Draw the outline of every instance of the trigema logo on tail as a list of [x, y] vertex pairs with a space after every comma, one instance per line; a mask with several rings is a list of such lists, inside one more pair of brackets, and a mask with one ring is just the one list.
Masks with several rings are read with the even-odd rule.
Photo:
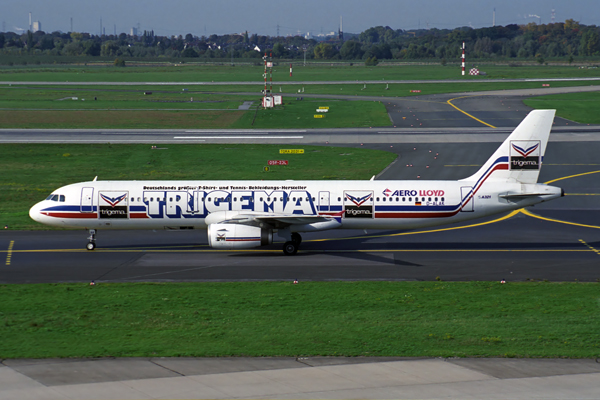
[[344, 197], [344, 218], [373, 218], [373, 191], [353, 191], [351, 192], [345, 192]]
[[128, 209], [127, 204], [128, 192], [101, 192], [99, 195], [99, 218], [128, 218]]
[[510, 152], [510, 170], [540, 170], [541, 160], [540, 154], [541, 150], [540, 141], [511, 141]]

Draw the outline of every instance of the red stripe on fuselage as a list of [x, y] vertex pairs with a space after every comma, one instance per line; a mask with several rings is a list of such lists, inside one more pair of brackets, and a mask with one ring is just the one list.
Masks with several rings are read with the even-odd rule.
[[98, 218], [98, 214], [93, 212], [94, 213], [79, 213], [57, 212], [41, 212], [41, 214], [51, 217], [59, 218], [72, 219], [96, 219]]
[[147, 219], [149, 218], [147, 214], [145, 213], [130, 213], [130, 215], [129, 215], [131, 219]]

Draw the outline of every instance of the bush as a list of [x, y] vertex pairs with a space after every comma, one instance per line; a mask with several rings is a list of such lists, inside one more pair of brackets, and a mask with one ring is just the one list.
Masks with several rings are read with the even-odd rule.
[[114, 66], [119, 67], [125, 67], [126, 65], [124, 60], [122, 59], [117, 58], [114, 62]]
[[374, 57], [367, 58], [365, 61], [365, 66], [375, 66], [379, 64], [379, 59], [378, 61], [377, 57], [373, 56]]

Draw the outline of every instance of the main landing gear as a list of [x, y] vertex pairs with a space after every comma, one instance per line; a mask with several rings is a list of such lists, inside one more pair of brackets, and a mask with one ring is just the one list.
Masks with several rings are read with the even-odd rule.
[[283, 251], [285, 255], [294, 255], [297, 253], [299, 246], [302, 242], [302, 238], [300, 234], [294, 231], [291, 235], [291, 241], [286, 241], [283, 247]]
[[88, 238], [89, 241], [85, 248], [90, 251], [91, 251], [95, 249], [96, 245], [95, 240], [96, 242], [96, 230], [94, 229], [90, 229], [89, 231], [90, 235]]

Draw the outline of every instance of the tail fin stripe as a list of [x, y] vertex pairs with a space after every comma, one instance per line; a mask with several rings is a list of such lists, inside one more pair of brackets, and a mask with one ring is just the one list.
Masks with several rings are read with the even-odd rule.
[[508, 157], [499, 157], [496, 161], [486, 172], [475, 184], [473, 188], [462, 200], [460, 206], [461, 210], [468, 202], [477, 192], [483, 184], [495, 171], [500, 170], [508, 170]]

